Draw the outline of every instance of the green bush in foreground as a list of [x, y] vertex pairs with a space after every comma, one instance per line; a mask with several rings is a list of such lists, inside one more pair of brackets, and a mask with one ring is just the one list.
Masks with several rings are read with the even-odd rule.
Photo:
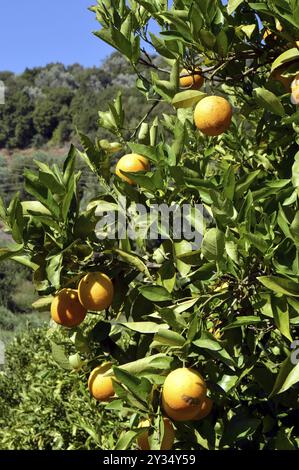
[[111, 412], [99, 410], [98, 406], [89, 396], [88, 390], [76, 371], [68, 371], [58, 368], [51, 355], [50, 343], [46, 337], [46, 329], [29, 330], [16, 338], [6, 350], [6, 363], [4, 368], [0, 373], [0, 449], [11, 450], [26, 450], [33, 449], [46, 450], [97, 449], [106, 449], [113, 448], [119, 436], [121, 424], [119, 417], [117, 421]]

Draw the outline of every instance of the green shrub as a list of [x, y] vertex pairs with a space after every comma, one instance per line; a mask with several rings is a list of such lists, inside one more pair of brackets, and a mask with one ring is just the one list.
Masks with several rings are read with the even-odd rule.
[[6, 308], [0, 305], [0, 340], [7, 344], [14, 339], [15, 335], [19, 334], [30, 326], [30, 328], [37, 328], [45, 325], [46, 318], [44, 314], [40, 313], [21, 314], [17, 314], [12, 312]]
[[7, 349], [5, 369], [0, 373], [0, 449], [18, 450], [23, 449], [37, 449], [42, 450], [59, 449], [63, 450], [76, 449], [112, 449], [119, 436], [122, 425], [121, 420], [108, 411], [103, 412], [97, 403], [89, 396], [84, 375], [75, 371], [66, 371], [59, 368], [52, 358], [50, 342], [46, 337], [46, 330], [41, 328], [34, 330], [30, 329], [17, 337]]

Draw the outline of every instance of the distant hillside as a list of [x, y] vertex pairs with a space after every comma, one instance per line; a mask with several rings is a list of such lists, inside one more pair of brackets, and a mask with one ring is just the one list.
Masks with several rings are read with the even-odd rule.
[[60, 146], [74, 137], [76, 127], [93, 138], [96, 134], [102, 138], [108, 137], [107, 132], [99, 131], [97, 124], [99, 110], [106, 110], [108, 102], [115, 97], [117, 90], [124, 90], [123, 97], [129, 128], [134, 128], [146, 110], [146, 105], [136, 88], [135, 79], [129, 64], [116, 52], [104, 62], [101, 67], [85, 68], [78, 64], [66, 67], [60, 63], [49, 64], [45, 67], [39, 67], [25, 70], [24, 74], [18, 75], [4, 71], [0, 72], [0, 79], [4, 82], [6, 90], [6, 104], [0, 106], [0, 149], [22, 149], [30, 147], [40, 148], [47, 143], [54, 146]]

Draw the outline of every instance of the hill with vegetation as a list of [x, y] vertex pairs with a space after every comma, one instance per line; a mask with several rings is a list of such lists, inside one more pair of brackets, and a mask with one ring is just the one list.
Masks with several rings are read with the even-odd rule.
[[98, 126], [98, 111], [108, 109], [108, 104], [120, 89], [123, 93], [123, 98], [128, 126], [128, 133], [135, 127], [149, 105], [142, 98], [136, 87], [136, 77], [130, 65], [119, 53], [114, 53], [99, 67], [85, 68], [78, 64], [67, 66], [60, 63], [52, 63], [46, 66], [27, 69], [22, 74], [18, 75], [5, 71], [0, 72], [0, 80], [5, 84], [5, 105], [0, 106], [0, 149], [22, 149], [30, 147], [39, 147], [49, 144], [53, 146], [60, 146], [74, 138], [78, 129], [92, 137], [107, 138], [107, 133]]

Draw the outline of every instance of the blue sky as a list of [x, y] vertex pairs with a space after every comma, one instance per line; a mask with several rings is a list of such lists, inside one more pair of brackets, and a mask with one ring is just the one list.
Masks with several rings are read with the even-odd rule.
[[67, 65], [77, 62], [85, 66], [99, 65], [113, 50], [93, 35], [92, 31], [100, 29], [99, 25], [95, 20], [95, 15], [86, 9], [97, 2], [92, 0], [1, 0], [0, 9], [1, 22], [0, 33], [1, 50], [0, 55], [0, 71], [9, 70], [20, 74], [27, 67], [41, 66], [51, 62], [61, 62]]

